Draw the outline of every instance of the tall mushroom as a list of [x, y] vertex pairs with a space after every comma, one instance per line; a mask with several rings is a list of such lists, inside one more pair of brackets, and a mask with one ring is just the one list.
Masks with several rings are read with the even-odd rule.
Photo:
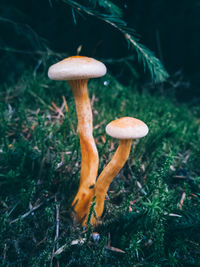
[[66, 80], [71, 88], [75, 99], [76, 108], [78, 120], [78, 131], [80, 139], [81, 153], [81, 171], [79, 189], [74, 199], [72, 204], [78, 220], [81, 221], [86, 214], [88, 209], [89, 204], [93, 193], [91, 189], [95, 184], [98, 168], [99, 159], [97, 150], [93, 136], [93, 119], [91, 107], [88, 92], [87, 84], [89, 78], [93, 78], [100, 77], [106, 74], [106, 68], [104, 64], [92, 58], [80, 56], [72, 56], [61, 61], [53, 65], [49, 68], [48, 75], [50, 79], [55, 80]]
[[[109, 186], [113, 180], [113, 178], [117, 175], [124, 165], [127, 160], [129, 156], [132, 142], [132, 139], [135, 139], [143, 137], [148, 134], [148, 128], [146, 124], [140, 120], [130, 117], [125, 117], [118, 119], [111, 122], [106, 126], [106, 131], [109, 136], [119, 139], [119, 145], [113, 157], [107, 166], [103, 170], [99, 176], [96, 183], [95, 187], [96, 203], [95, 210], [97, 218], [100, 218], [103, 212], [104, 206], [104, 202]], [[93, 215], [91, 223], [96, 225], [96, 220]]]

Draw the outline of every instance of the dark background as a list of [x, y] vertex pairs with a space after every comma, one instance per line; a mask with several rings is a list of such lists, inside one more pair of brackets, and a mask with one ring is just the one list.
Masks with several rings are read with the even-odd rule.
[[[91, 56], [103, 60], [113, 59], [112, 64], [106, 64], [113, 75], [122, 82], [126, 84], [131, 77], [137, 80], [142, 84], [150, 81], [148, 74], [145, 74], [141, 65], [136, 58], [132, 65], [138, 74], [133, 77], [130, 71], [123, 65], [123, 61], [114, 63], [115, 60], [136, 54], [133, 49], [128, 49], [127, 43], [121, 33], [106, 23], [94, 17], [74, 12], [71, 7], [62, 1], [52, 1], [44, 0], [40, 1], [32, 0], [0, 0], [0, 62], [1, 66], [0, 77], [1, 84], [9, 84], [18, 79], [24, 71], [31, 68], [36, 71], [46, 71], [49, 60], [56, 62], [60, 57], [59, 53], [63, 53], [63, 57], [76, 54], [78, 46], [82, 45], [81, 55]], [[200, 98], [200, 81], [199, 77], [200, 67], [199, 63], [200, 59], [200, 1], [194, 0], [171, 1], [171, 0], [129, 0], [125, 1], [112, 1], [122, 8], [124, 14], [123, 18], [129, 27], [135, 29], [142, 43], [153, 51], [157, 57], [161, 60], [174, 82], [178, 81], [177, 94], [184, 101], [190, 99], [194, 100]], [[88, 1], [80, 1], [78, 2], [85, 5]]]

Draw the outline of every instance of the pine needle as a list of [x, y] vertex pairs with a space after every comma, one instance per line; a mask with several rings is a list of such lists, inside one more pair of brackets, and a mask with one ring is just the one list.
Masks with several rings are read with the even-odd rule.
[[[95, 9], [87, 6], [87, 7], [72, 0], [62, 0], [67, 4], [79, 12], [86, 13], [88, 15], [93, 16], [101, 20], [115, 28], [120, 32], [121, 32], [128, 43], [130, 45], [134, 48], [137, 54], [139, 62], [143, 63], [144, 71], [148, 68], [151, 77], [154, 82], [162, 82], [166, 80], [169, 76], [169, 75], [158, 58], [154, 55], [152, 51], [151, 51], [139, 42], [136, 32], [132, 29], [127, 27], [126, 22], [121, 18], [122, 14], [114, 8], [115, 12], [111, 12], [108, 14], [103, 14], [99, 12]], [[111, 6], [112, 1], [98, 1], [99, 5], [101, 4], [105, 9], [110, 5]], [[97, 5], [92, 5], [95, 6]]]

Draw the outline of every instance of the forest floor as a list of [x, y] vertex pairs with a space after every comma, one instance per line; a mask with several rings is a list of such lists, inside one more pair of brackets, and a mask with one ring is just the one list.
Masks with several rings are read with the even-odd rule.
[[[157, 93], [151, 94], [146, 90], [139, 92], [136, 88], [124, 87], [108, 75], [101, 79], [92, 80], [88, 83], [94, 118], [94, 134], [100, 158], [99, 174], [108, 163], [117, 147], [118, 142], [105, 134], [105, 127], [110, 121], [123, 116], [130, 116], [143, 120], [149, 127], [149, 134], [138, 141], [134, 141], [129, 159], [123, 169], [111, 184], [105, 204], [105, 209], [100, 225], [94, 229], [89, 225], [86, 230], [73, 220], [71, 204], [78, 188], [80, 171], [80, 146], [76, 128], [77, 124], [75, 106], [72, 93], [66, 82], [51, 81], [44, 75], [34, 76], [28, 72], [19, 79], [18, 83], [1, 91], [0, 114], [0, 258], [1, 266], [142, 266], [200, 266], [200, 155], [200, 108], [188, 104], [178, 103], [174, 97]], [[67, 106], [63, 104], [63, 95], [67, 102]], [[94, 231], [99, 233], [95, 239]]]

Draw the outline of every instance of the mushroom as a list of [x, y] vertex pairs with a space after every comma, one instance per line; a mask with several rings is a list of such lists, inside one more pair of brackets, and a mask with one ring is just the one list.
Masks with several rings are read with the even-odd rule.
[[89, 78], [93, 78], [100, 77], [106, 74], [106, 68], [104, 64], [92, 58], [81, 56], [72, 56], [61, 61], [51, 66], [48, 71], [48, 75], [50, 79], [55, 80], [66, 80], [71, 88], [74, 96], [75, 100], [78, 122], [78, 131], [80, 139], [81, 153], [81, 167], [80, 182], [78, 191], [73, 201], [72, 205], [76, 214], [78, 221], [81, 221], [86, 214], [93, 193], [91, 189], [94, 185], [96, 181], [97, 174], [99, 161], [98, 152], [95, 143], [93, 135], [93, 119], [90, 101], [88, 93], [87, 83]]
[[[109, 186], [113, 180], [113, 178], [117, 175], [124, 165], [128, 158], [131, 150], [132, 139], [140, 138], [146, 136], [148, 132], [148, 128], [146, 124], [140, 120], [130, 117], [125, 117], [118, 119], [111, 122], [106, 126], [106, 133], [112, 137], [119, 139], [119, 145], [109, 164], [105, 167], [99, 176], [96, 183], [95, 187], [96, 203], [95, 210], [97, 218], [100, 218], [103, 212], [104, 206], [104, 202]], [[96, 219], [92, 215], [91, 224], [96, 224]]]

